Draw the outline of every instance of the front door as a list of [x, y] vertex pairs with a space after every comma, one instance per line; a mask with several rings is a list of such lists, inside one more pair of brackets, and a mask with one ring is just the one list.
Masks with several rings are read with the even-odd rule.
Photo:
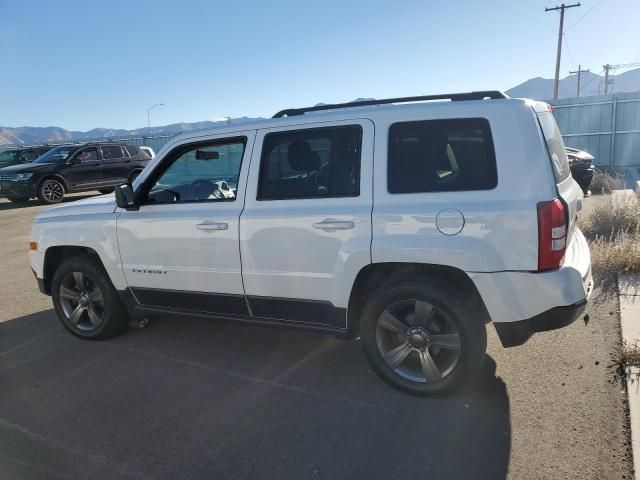
[[360, 269], [370, 263], [372, 188], [373, 126], [369, 119], [336, 122], [312, 124], [286, 129], [267, 129], [258, 132], [249, 176], [245, 206], [240, 223], [240, 239], [245, 290], [253, 315], [258, 318], [346, 328], [346, 310], [351, 287]]
[[61, 172], [70, 190], [87, 190], [100, 185], [102, 180], [102, 164], [100, 152], [97, 147], [84, 147], [75, 154], [67, 163]]
[[[139, 303], [148, 307], [214, 314], [249, 315], [242, 285], [238, 231], [239, 217], [243, 207], [246, 178], [255, 132], [251, 131], [218, 138], [210, 137], [204, 141], [185, 140], [171, 149], [154, 169], [140, 182], [138, 191], [142, 204], [138, 211], [123, 211], [117, 220], [117, 232], [123, 271], [130, 288]], [[220, 190], [219, 185], [221, 181], [238, 186], [231, 196]]]

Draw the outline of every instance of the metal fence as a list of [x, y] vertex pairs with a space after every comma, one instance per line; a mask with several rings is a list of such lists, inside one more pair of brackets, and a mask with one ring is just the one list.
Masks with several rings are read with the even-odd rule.
[[[136, 135], [122, 136], [104, 137], [90, 138], [78, 140], [63, 140], [46, 142], [47, 145], [57, 146], [58, 145], [79, 144], [89, 142], [118, 142], [128, 144], [149, 146], [157, 153], [171, 138], [182, 132], [174, 132], [172, 133], [154, 135]], [[0, 152], [26, 146], [32, 146], [30, 145], [0, 145]]]
[[550, 102], [554, 104], [554, 114], [561, 130], [566, 145], [587, 151], [594, 155], [596, 165], [603, 167], [635, 167], [640, 166], [640, 92], [634, 92], [578, 98], [562, 99]]

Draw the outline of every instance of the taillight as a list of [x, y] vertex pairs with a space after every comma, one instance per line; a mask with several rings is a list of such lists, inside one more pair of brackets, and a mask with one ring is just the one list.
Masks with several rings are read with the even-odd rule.
[[538, 217], [538, 229], [539, 233], [538, 254], [538, 270], [541, 271], [556, 269], [561, 266], [566, 251], [567, 229], [566, 215], [564, 205], [558, 198], [551, 201], [537, 203]]

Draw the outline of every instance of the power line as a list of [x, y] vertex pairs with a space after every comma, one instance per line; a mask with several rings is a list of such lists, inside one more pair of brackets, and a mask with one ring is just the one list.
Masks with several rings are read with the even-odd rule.
[[555, 11], [560, 10], [560, 16], [557, 51], [556, 64], [554, 83], [553, 99], [558, 99], [559, 76], [562, 46], [563, 30], [564, 18], [565, 10], [576, 7], [578, 7], [582, 4], [578, 3], [567, 5], [563, 3], [559, 6], [553, 7], [546, 7], [544, 12]]
[[564, 35], [563, 33], [563, 38], [564, 44], [567, 50], [570, 59], [572, 64], [576, 64], [575, 63], [569, 44], [566, 33]]
[[566, 29], [566, 32], [568, 32], [574, 27], [583, 19], [597, 7], [605, 0], [600, 0], [583, 15]]

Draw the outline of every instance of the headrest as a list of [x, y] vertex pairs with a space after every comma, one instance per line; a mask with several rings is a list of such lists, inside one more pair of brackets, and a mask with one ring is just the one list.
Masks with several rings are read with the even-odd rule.
[[287, 159], [291, 169], [299, 171], [307, 171], [318, 170], [320, 166], [320, 159], [318, 154], [312, 150], [308, 142], [299, 140], [290, 143], [287, 152]]

